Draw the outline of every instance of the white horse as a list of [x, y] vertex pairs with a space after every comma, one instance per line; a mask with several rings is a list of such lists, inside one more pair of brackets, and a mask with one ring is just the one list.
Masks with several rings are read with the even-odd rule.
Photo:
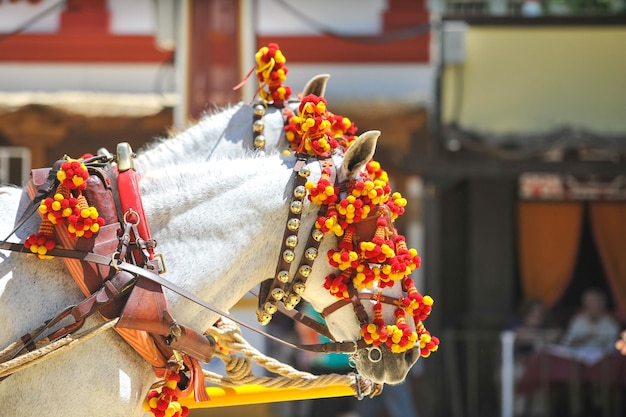
[[[284, 228], [290, 197], [287, 193], [293, 159], [275, 154], [222, 159], [212, 162], [166, 164], [154, 159], [142, 167], [143, 176], [140, 186], [147, 218], [168, 265], [167, 279], [197, 295], [222, 310], [228, 310], [251, 288], [273, 274]], [[142, 414], [142, 402], [149, 387], [155, 380], [154, 371], [115, 332], [109, 331], [40, 364], [16, 373], [0, 383], [0, 405], [4, 415], [19, 416], [61, 415], [70, 417], [90, 415], [137, 416]], [[83, 299], [60, 260], [42, 261], [12, 252], [0, 260], [0, 347], [6, 346], [52, 317], [64, 308]], [[365, 355], [355, 356], [357, 369], [365, 376], [382, 383], [400, 383], [420, 353], [414, 349], [403, 354], [392, 354], [383, 350], [383, 360], [371, 364]], [[376, 131], [362, 134], [344, 157], [336, 157], [342, 176], [353, 177], [373, 155], [378, 135]], [[194, 304], [166, 291], [173, 315], [179, 322], [198, 329], [208, 328], [218, 317]], [[333, 271], [326, 261], [317, 261], [303, 295], [319, 312], [336, 300], [322, 286], [324, 277]], [[360, 326], [351, 307], [344, 307], [328, 317], [329, 328], [337, 340], [356, 340], [360, 338]], [[4, 186], [0, 191], [0, 235], [5, 236], [11, 229], [21, 191]], [[302, 216], [302, 230], [308, 230], [315, 221], [316, 206], [306, 204]], [[327, 237], [320, 248], [320, 254], [337, 245], [336, 241]], [[384, 307], [385, 320], [393, 321], [393, 307]], [[402, 290], [397, 285], [384, 291], [398, 297]], [[319, 176], [319, 166], [312, 162], [312, 180]], [[94, 317], [87, 321], [86, 326], [96, 325], [102, 321]], [[372, 307], [365, 305], [370, 315]]]

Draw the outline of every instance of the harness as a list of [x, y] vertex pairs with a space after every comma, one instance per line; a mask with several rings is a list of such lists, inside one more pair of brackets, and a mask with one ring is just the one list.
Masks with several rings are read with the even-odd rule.
[[[186, 370], [191, 381], [181, 395], [195, 386], [196, 399], [201, 402], [204, 382], [198, 361], [210, 362], [216, 344], [212, 338], [176, 322], [169, 312], [162, 288], [166, 288], [211, 311], [227, 318], [270, 339], [297, 349], [322, 353], [340, 352], [351, 353], [366, 347], [364, 340], [335, 342], [326, 326], [295, 310], [313, 266], [323, 234], [314, 228], [309, 235], [306, 251], [293, 280], [289, 280], [288, 269], [293, 260], [305, 192], [304, 183], [308, 177], [307, 156], [299, 155], [294, 170], [293, 199], [289, 207], [290, 214], [287, 223], [276, 276], [280, 278], [267, 281], [262, 285], [259, 300], [263, 300], [264, 311], [273, 313], [278, 311], [328, 337], [333, 342], [308, 345], [290, 343], [247, 324], [218, 309], [161, 276], [165, 269], [161, 255], [153, 253], [157, 243], [151, 237], [138, 189], [138, 180], [132, 165], [132, 153], [129, 144], [119, 144], [115, 158], [105, 152], [87, 161], [90, 173], [86, 191], [91, 202], [95, 200], [107, 222], [95, 238], [73, 240], [65, 233], [57, 233], [63, 247], [49, 250], [46, 255], [62, 258], [86, 299], [76, 305], [67, 307], [57, 316], [47, 322], [36, 335], [22, 337], [23, 346], [14, 355], [24, 350], [33, 350], [37, 341], [44, 338], [52, 341], [79, 330], [87, 317], [98, 312], [107, 320], [120, 317], [115, 329], [154, 369], [160, 377], [166, 369]], [[52, 168], [33, 170], [33, 180], [25, 188], [33, 201], [16, 226], [12, 234], [23, 225], [40, 201], [54, 190], [59, 163]], [[24, 244], [0, 242], [0, 249], [30, 254]], [[321, 166], [332, 167], [332, 158], [320, 161]], [[72, 318], [73, 322], [52, 331], [52, 328]], [[278, 294], [283, 294], [283, 304], [276, 304]]]

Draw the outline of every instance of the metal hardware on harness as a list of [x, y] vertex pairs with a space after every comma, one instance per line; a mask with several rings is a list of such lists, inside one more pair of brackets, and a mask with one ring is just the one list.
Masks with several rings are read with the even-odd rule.
[[118, 172], [124, 172], [134, 168], [133, 160], [134, 154], [131, 147], [129, 143], [125, 142], [117, 144], [117, 160]]

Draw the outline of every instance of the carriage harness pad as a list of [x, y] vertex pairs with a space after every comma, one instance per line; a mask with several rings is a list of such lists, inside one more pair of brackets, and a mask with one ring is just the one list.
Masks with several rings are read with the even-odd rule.
[[[117, 267], [118, 263], [129, 264], [156, 274], [164, 272], [162, 257], [154, 254], [155, 241], [151, 237], [139, 194], [138, 177], [131, 165], [108, 163], [86, 164], [89, 172], [86, 188], [83, 193], [91, 206], [95, 207], [105, 223], [93, 237], [72, 238], [62, 224], [55, 225], [55, 237], [65, 250], [109, 257], [112, 261], [109, 265], [75, 257], [63, 257], [66, 266], [86, 299], [77, 305], [68, 307], [56, 318], [50, 321], [50, 326], [71, 314], [76, 322], [47, 335], [50, 340], [62, 337], [80, 328], [88, 316], [98, 311], [106, 321], [120, 317], [115, 329], [154, 369], [157, 376], [163, 377], [166, 370], [180, 372], [179, 395], [188, 396], [193, 389], [196, 401], [205, 401], [209, 399], [204, 388], [204, 378], [199, 361], [208, 363], [213, 355], [216, 343], [211, 336], [205, 335], [179, 323], [172, 317], [161, 285], [139, 274]], [[34, 169], [25, 190], [31, 200], [41, 196], [41, 189], [50, 188], [55, 168]], [[26, 349], [34, 349], [34, 341], [25, 335], [23, 339]]]

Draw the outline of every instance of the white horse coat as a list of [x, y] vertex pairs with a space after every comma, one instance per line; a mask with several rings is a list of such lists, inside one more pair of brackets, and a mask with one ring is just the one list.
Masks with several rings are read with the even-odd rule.
[[[243, 158], [226, 158], [211, 162], [160, 164], [155, 160], [142, 166], [141, 192], [148, 221], [167, 263], [168, 271], [165, 278], [195, 294], [222, 310], [228, 310], [251, 288], [262, 280], [273, 275], [290, 199], [287, 186], [291, 177], [290, 160], [277, 155], [263, 156], [250, 155]], [[142, 402], [149, 387], [156, 379], [152, 370], [114, 331], [108, 331], [83, 344], [11, 376], [0, 383], [0, 405], [4, 415], [21, 416], [137, 416], [142, 414]], [[60, 312], [65, 307], [79, 302], [84, 298], [59, 260], [43, 261], [12, 252], [0, 261], [0, 348], [6, 346]], [[173, 316], [181, 323], [199, 329], [207, 328], [216, 320], [217, 316], [166, 290]], [[411, 353], [381, 360], [382, 371], [369, 369], [367, 363], [356, 363], [381, 382], [400, 383], [416, 358]], [[333, 269], [321, 258], [315, 265], [304, 295], [319, 311], [336, 300], [322, 288], [323, 280]], [[355, 340], [360, 337], [359, 326], [351, 307], [344, 307], [327, 319], [331, 331], [338, 340]], [[4, 187], [0, 189], [0, 236], [6, 236], [11, 229], [20, 194], [19, 189]], [[345, 157], [360, 169], [373, 153], [378, 133], [363, 134]], [[306, 204], [302, 217], [302, 230], [308, 230], [314, 222], [316, 209]], [[324, 253], [337, 242], [327, 237], [320, 248], [320, 253]], [[90, 318], [86, 328], [102, 322], [100, 318]], [[386, 313], [391, 320], [392, 309], [388, 307]], [[399, 290], [389, 289], [395, 296]]]

